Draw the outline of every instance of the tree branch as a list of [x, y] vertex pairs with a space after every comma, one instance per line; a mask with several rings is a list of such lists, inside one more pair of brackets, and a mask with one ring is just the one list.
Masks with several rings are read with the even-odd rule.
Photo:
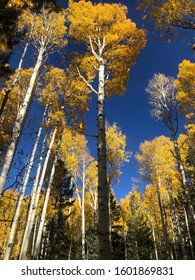
[[92, 40], [90, 36], [88, 35], [90, 46], [92, 54], [93, 54], [98, 61], [100, 61], [100, 59], [96, 52], [95, 51], [93, 47]]
[[79, 68], [78, 67], [77, 65], [76, 68], [79, 75], [87, 85], [94, 93], [98, 95], [98, 93], [93, 87], [85, 78], [80, 72]]

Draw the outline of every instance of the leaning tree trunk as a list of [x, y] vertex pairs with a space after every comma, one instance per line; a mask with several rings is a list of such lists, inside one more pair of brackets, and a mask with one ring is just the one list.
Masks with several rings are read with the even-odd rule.
[[[13, 240], [15, 235], [16, 229], [18, 222], [19, 217], [23, 199], [29, 179], [30, 175], [33, 165], [35, 156], [40, 138], [42, 130], [42, 126], [40, 126], [32, 152], [29, 162], [28, 168], [25, 175], [21, 189], [17, 203], [14, 216], [13, 219], [9, 236], [8, 240], [4, 257], [4, 260], [10, 259], [9, 258], [13, 244]], [[43, 118], [44, 119], [46, 114], [46, 110], [45, 110]]]
[[106, 150], [105, 127], [105, 93], [104, 89], [105, 85], [104, 75], [104, 71], [105, 65], [104, 67], [103, 59], [100, 59], [99, 71], [98, 92], [98, 122], [97, 126], [98, 130], [97, 137], [97, 146], [98, 168], [98, 195], [99, 217], [99, 259], [104, 260], [111, 260], [111, 246], [109, 236], [109, 221], [110, 223], [109, 214], [109, 208], [108, 204], [109, 194], [109, 188], [107, 180], [107, 167]]
[[3, 192], [4, 188], [9, 171], [10, 170], [13, 159], [22, 130], [24, 125], [28, 109], [35, 90], [36, 83], [38, 76], [39, 70], [42, 64], [43, 56], [45, 50], [45, 46], [44, 42], [43, 42], [40, 48], [35, 66], [30, 80], [28, 89], [25, 96], [21, 107], [17, 115], [14, 127], [13, 129], [11, 142], [8, 147], [1, 173], [0, 178], [0, 196]]
[[49, 198], [51, 190], [53, 183], [54, 176], [55, 172], [56, 165], [58, 157], [56, 154], [52, 167], [52, 168], [48, 185], [45, 198], [43, 207], [41, 217], [39, 226], [36, 241], [34, 249], [33, 258], [34, 259], [38, 259], [41, 243], [42, 234], [45, 222], [47, 208], [48, 206]]
[[[30, 240], [30, 237], [34, 222], [40, 196], [42, 185], [45, 177], [46, 171], [51, 153], [51, 151], [55, 138], [57, 132], [57, 128], [55, 128], [53, 132], [52, 138], [49, 147], [45, 160], [41, 175], [41, 178], [40, 175], [41, 170], [44, 145], [46, 140], [46, 136], [43, 143], [43, 145], [42, 152], [36, 176], [35, 181], [33, 185], [32, 195], [28, 214], [27, 222], [24, 235], [20, 254], [20, 259], [25, 259], [26, 254]], [[40, 180], [39, 179], [40, 176]]]

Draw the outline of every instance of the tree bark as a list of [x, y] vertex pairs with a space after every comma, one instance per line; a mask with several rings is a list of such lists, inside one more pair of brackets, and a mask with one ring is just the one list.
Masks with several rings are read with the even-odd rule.
[[99, 259], [104, 260], [111, 260], [111, 247], [109, 235], [109, 221], [110, 223], [109, 214], [109, 208], [108, 204], [109, 194], [109, 189], [107, 179], [107, 166], [106, 151], [105, 128], [105, 93], [104, 88], [105, 84], [104, 77], [104, 65], [103, 60], [100, 60], [99, 69], [98, 93], [98, 122], [97, 126], [98, 130], [97, 137], [97, 146], [98, 168], [98, 195], [99, 217], [99, 230], [98, 234], [99, 240]]

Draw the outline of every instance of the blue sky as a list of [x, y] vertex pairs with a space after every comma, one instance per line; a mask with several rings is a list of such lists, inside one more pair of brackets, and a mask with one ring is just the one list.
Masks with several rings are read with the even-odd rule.
[[[114, 188], [115, 193], [118, 200], [122, 197], [125, 197], [131, 189], [134, 184], [138, 185], [143, 190], [144, 184], [134, 182], [133, 178], [139, 178], [139, 174], [136, 166], [136, 162], [134, 157], [139, 148], [139, 145], [145, 140], [151, 140], [156, 137], [162, 135], [169, 136], [169, 133], [163, 124], [154, 120], [150, 115], [147, 94], [145, 93], [145, 89], [148, 83], [149, 79], [151, 79], [154, 73], [163, 73], [168, 76], [172, 76], [176, 77], [178, 70], [178, 64], [182, 62], [185, 59], [194, 60], [191, 47], [186, 43], [184, 43], [180, 40], [175, 41], [168, 44], [156, 39], [152, 28], [147, 29], [147, 42], [146, 46], [137, 59], [136, 64], [130, 69], [130, 77], [126, 93], [122, 96], [114, 96], [109, 98], [106, 103], [106, 118], [111, 125], [115, 121], [127, 137], [127, 149], [133, 153], [130, 163], [123, 166], [119, 185]], [[92, 95], [92, 100], [89, 105], [89, 111], [86, 116], [87, 118], [87, 134], [96, 135], [96, 121], [97, 117], [96, 102], [96, 96]], [[129, 7], [128, 17], [137, 24], [137, 27], [142, 28], [143, 24], [141, 13], [136, 11], [136, 1], [132, 0], [121, 0], [120, 2]], [[22, 137], [19, 149], [24, 148], [28, 151], [32, 138], [27, 135]], [[96, 139], [88, 136], [88, 141], [89, 147], [93, 156], [96, 157], [97, 152], [96, 147]], [[61, 66], [60, 60], [55, 56], [55, 58], [48, 60], [56, 66]], [[12, 60], [13, 66], [16, 66], [17, 57], [21, 56], [15, 52], [13, 62]], [[183, 120], [181, 117], [180, 122], [180, 132], [183, 132]], [[42, 110], [37, 110], [36, 114], [39, 121]], [[28, 68], [34, 62], [27, 62]], [[103, 2], [108, 2], [112, 3], [118, 1], [100, 1]], [[65, 3], [65, 0], [60, 0], [59, 3]], [[31, 137], [36, 137], [33, 134]], [[24, 162], [26, 160], [20, 159]]]

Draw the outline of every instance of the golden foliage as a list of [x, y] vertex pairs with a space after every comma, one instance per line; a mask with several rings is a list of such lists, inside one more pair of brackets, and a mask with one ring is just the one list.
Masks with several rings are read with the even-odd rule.
[[[19, 193], [13, 190], [9, 190], [4, 193], [0, 200], [0, 258], [3, 259], [3, 255], [6, 248], [6, 244], [8, 239], [9, 233], [11, 226], [15, 208]], [[17, 231], [15, 235], [14, 241], [14, 245], [12, 250], [11, 259], [17, 259], [18, 257], [21, 243], [25, 225], [25, 220], [27, 212], [27, 207], [29, 200], [27, 196], [23, 201], [21, 210], [18, 222]]]
[[183, 60], [183, 62], [179, 64], [179, 72], [175, 84], [178, 89], [177, 99], [179, 103], [179, 108], [182, 114], [186, 117], [187, 121], [187, 128], [189, 132], [190, 137], [192, 140], [195, 139], [195, 63], [193, 63], [187, 60]]
[[60, 147], [60, 157], [64, 162], [66, 167], [70, 173], [78, 167], [79, 162], [79, 158], [80, 158], [83, 151], [85, 150], [86, 146], [86, 140], [84, 136], [84, 135], [75, 132], [68, 127], [65, 127], [63, 133], [61, 142]]
[[181, 187], [178, 180], [177, 181], [178, 176], [178, 172], [176, 170], [176, 166], [177, 166], [175, 158], [173, 155], [173, 144], [168, 137], [162, 136], [157, 137], [151, 141], [144, 141], [140, 146], [140, 152], [136, 154], [136, 157], [140, 174], [143, 180], [157, 185], [160, 177], [161, 183], [162, 181], [162, 186], [172, 186], [173, 195], [177, 195], [178, 191]]
[[[13, 124], [16, 118], [16, 117], [21, 105], [22, 105], [23, 99], [28, 87], [32, 72], [32, 68], [25, 70], [21, 70], [21, 73], [17, 83], [14, 87], [9, 95], [9, 98], [6, 104], [5, 111], [0, 121], [0, 148], [3, 149], [4, 145], [8, 144], [10, 140], [12, 129]], [[3, 100], [5, 93], [6, 88], [7, 90], [7, 85], [5, 85], [5, 89], [4, 87], [0, 92], [0, 105], [3, 101]], [[10, 80], [8, 84], [13, 82], [11, 81], [15, 79], [16, 73], [10, 78]]]
[[126, 151], [126, 137], [122, 132], [120, 128], [118, 127], [116, 123], [115, 123], [111, 126], [107, 124], [106, 131], [106, 137], [107, 153], [108, 169], [108, 173], [109, 177], [118, 181], [121, 173], [120, 169], [125, 162], [129, 162], [131, 153]]
[[194, 110], [195, 106], [195, 63], [191, 63], [190, 61], [186, 60], [183, 61], [183, 62], [179, 64], [179, 72], [177, 76], [177, 79], [175, 83], [178, 89], [178, 92], [177, 99], [180, 103], [179, 106], [181, 110], [181, 112], [185, 115], [187, 119], [191, 120], [195, 120], [195, 114]]
[[194, 17], [195, 15], [195, 4], [194, 0], [164, 0], [160, 1], [152, 0], [138, 0], [139, 4], [139, 5], [138, 9], [143, 10], [145, 13], [145, 17], [147, 17], [153, 20], [155, 20], [156, 28], [161, 29], [168, 28], [171, 30], [173, 30], [178, 27], [180, 28], [195, 29]]
[[[67, 29], [65, 25], [65, 11], [63, 10], [59, 12], [55, 12], [55, 11], [51, 9], [51, 10], [43, 7], [39, 14], [34, 14], [26, 9], [26, 13], [25, 13], [20, 17], [19, 28], [21, 30], [23, 29], [31, 30], [31, 37], [32, 37], [35, 47], [39, 48], [40, 47], [43, 43], [48, 52], [53, 51], [54, 48], [61, 48], [66, 46], [67, 42], [65, 38], [66, 33]], [[31, 29], [33, 26], [32, 31]]]

